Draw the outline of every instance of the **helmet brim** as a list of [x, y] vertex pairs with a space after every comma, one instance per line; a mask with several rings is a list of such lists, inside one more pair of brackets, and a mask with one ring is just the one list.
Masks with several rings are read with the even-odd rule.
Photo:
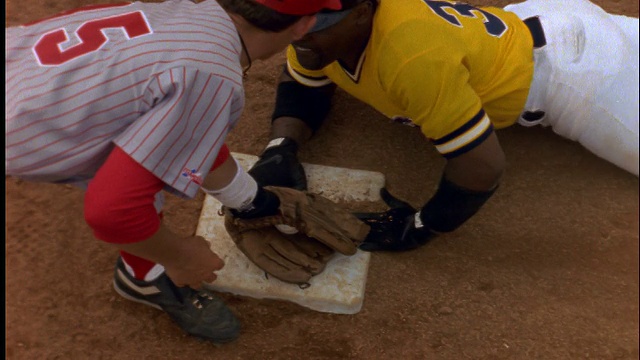
[[325, 9], [332, 10], [341, 10], [342, 5], [340, 0], [253, 0], [256, 2], [283, 14], [302, 16], [315, 14]]

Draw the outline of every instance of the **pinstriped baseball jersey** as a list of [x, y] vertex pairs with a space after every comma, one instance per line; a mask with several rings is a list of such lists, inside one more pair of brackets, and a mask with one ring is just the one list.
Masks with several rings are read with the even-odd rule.
[[409, 118], [433, 141], [440, 153], [449, 158], [470, 150], [485, 139], [495, 127], [505, 127], [516, 122], [525, 103], [533, 74], [533, 41], [529, 30], [515, 14], [491, 7], [476, 8], [466, 4], [443, 1], [409, 0], [381, 0], [373, 21], [372, 33], [356, 69], [351, 72], [336, 61], [318, 72], [305, 69], [298, 63], [293, 46], [287, 52], [289, 74], [300, 83], [310, 86], [320, 86], [333, 82], [347, 92], [391, 118]]
[[195, 195], [203, 178], [211, 167], [226, 135], [238, 120], [244, 105], [240, 59], [241, 45], [234, 25], [222, 8], [213, 0], [197, 3], [176, 0], [160, 3], [131, 3], [114, 6], [94, 6], [36, 23], [6, 29], [6, 174], [35, 181], [68, 182], [92, 178], [115, 144], [168, 185], [166, 190], [191, 197]]

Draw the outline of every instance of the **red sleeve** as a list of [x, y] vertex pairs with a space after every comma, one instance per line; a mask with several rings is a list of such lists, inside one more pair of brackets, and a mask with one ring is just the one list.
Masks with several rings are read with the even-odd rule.
[[135, 161], [119, 147], [115, 147], [103, 165], [98, 171], [88, 186], [84, 201], [84, 216], [87, 223], [93, 230], [95, 237], [108, 243], [130, 243], [146, 240], [158, 231], [160, 224], [160, 218], [154, 206], [155, 194], [163, 189], [164, 183], [158, 178]]
[[[165, 185], [162, 181], [134, 160], [117, 145], [89, 184], [84, 201], [84, 216], [87, 223], [92, 229], [96, 238], [111, 243], [130, 243], [146, 240], [158, 231], [160, 224], [160, 218], [154, 206], [155, 194], [161, 191]], [[212, 170], [224, 163], [230, 157], [230, 152], [225, 143], [221, 148], [213, 165]]]
[[229, 158], [230, 154], [230, 152], [226, 144], [223, 144], [219, 151], [219, 152], [215, 161], [211, 169], [212, 172], [214, 170], [221, 165]]

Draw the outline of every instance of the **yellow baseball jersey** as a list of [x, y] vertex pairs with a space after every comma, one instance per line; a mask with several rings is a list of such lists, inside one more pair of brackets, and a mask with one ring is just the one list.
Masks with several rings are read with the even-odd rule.
[[432, 141], [443, 156], [451, 158], [470, 150], [483, 141], [494, 128], [506, 127], [516, 122], [525, 104], [533, 74], [533, 41], [529, 29], [515, 14], [493, 7], [478, 8], [465, 4], [446, 1], [404, 0], [381, 0], [373, 21], [372, 34], [355, 70], [352, 74], [337, 61], [318, 71], [305, 70], [298, 62], [292, 46], [287, 51], [288, 71], [295, 80], [304, 85], [317, 87], [333, 82], [345, 91], [391, 118], [409, 118]]

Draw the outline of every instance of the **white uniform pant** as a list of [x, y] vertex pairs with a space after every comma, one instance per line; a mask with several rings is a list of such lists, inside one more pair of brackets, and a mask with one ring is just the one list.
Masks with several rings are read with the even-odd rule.
[[525, 2], [506, 6], [505, 10], [513, 12], [523, 19], [534, 16], [539, 16], [548, 45], [534, 50], [534, 77], [524, 111], [545, 111], [545, 117], [536, 122], [519, 121], [522, 125], [529, 126], [539, 124], [551, 126], [555, 133], [580, 143], [596, 155], [638, 176], [639, 123], [638, 18], [607, 14], [603, 9], [585, 0], [562, 1], [558, 0], [529, 0]]

